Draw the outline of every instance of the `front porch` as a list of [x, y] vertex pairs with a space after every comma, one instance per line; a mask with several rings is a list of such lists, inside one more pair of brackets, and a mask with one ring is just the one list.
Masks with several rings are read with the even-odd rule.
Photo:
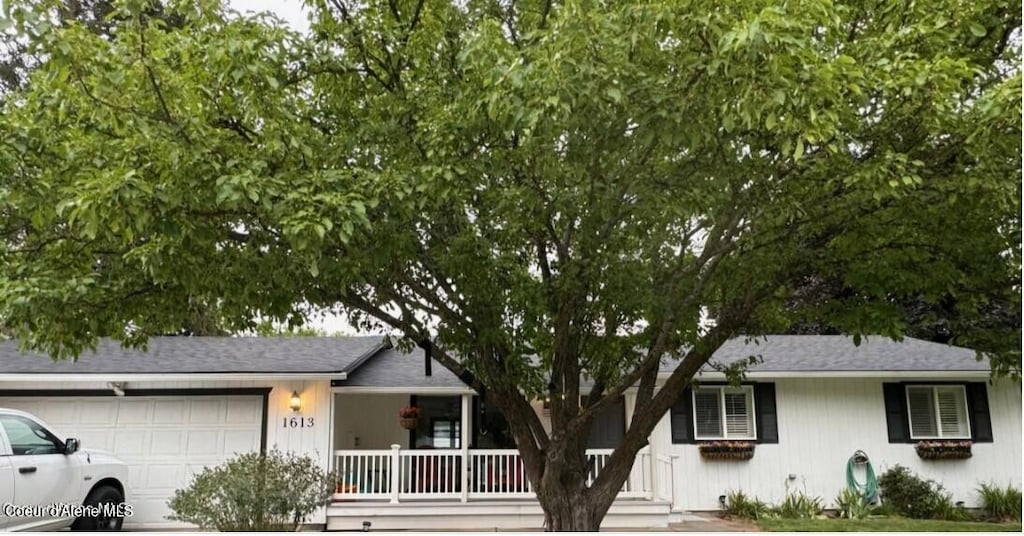
[[[335, 466], [339, 475], [338, 487], [327, 512], [327, 530], [360, 530], [368, 523], [373, 530], [433, 529], [542, 529], [544, 516], [530, 483], [525, 477], [518, 451], [502, 449], [480, 449], [406, 450], [395, 444], [390, 450], [339, 450], [335, 452]], [[604, 521], [606, 528], [665, 527], [670, 522], [672, 461], [666, 457], [651, 457], [648, 450], [639, 454], [628, 478]], [[587, 454], [591, 469], [589, 480], [595, 479], [611, 453], [612, 449], [588, 449]]]
[[[336, 491], [326, 513], [328, 530], [361, 530], [368, 521], [373, 530], [436, 529], [542, 529], [543, 515], [520, 457], [505, 429], [504, 420], [469, 392], [445, 392], [411, 393], [335, 391], [335, 446], [333, 467], [339, 476]], [[665, 527], [670, 520], [672, 458], [652, 453], [649, 445], [637, 455], [629, 477], [604, 522], [607, 527]], [[593, 482], [614, 450], [606, 444], [619, 438], [608, 429], [623, 428], [624, 407], [605, 424], [596, 428], [586, 452], [589, 467], [588, 480]], [[405, 405], [420, 407], [423, 413], [412, 431], [399, 427], [398, 410]], [[542, 401], [535, 404], [539, 416], [546, 422]]]

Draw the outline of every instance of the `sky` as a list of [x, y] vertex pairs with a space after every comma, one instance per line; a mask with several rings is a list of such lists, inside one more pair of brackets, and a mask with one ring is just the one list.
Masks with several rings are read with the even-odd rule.
[[285, 21], [296, 30], [304, 32], [308, 29], [307, 12], [302, 0], [229, 0], [229, 5], [234, 9], [240, 12], [272, 12]]

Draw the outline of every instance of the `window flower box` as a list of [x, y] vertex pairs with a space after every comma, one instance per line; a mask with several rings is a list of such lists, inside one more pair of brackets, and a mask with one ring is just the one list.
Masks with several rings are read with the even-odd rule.
[[699, 443], [699, 450], [702, 457], [709, 460], [747, 460], [753, 457], [756, 443], [752, 441], [711, 441]]
[[972, 454], [971, 450], [972, 442], [967, 440], [939, 440], [937, 441], [921, 441], [916, 444], [916, 452], [921, 459], [930, 460], [957, 459], [963, 459], [970, 458]]

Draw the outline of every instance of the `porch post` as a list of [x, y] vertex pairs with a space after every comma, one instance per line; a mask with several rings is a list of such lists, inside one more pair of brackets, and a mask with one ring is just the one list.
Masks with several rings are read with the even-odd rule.
[[390, 503], [395, 504], [399, 503], [399, 496], [401, 479], [400, 470], [401, 463], [400, 456], [400, 445], [396, 444], [391, 444], [390, 471], [390, 484], [391, 488], [390, 499]]
[[[650, 437], [648, 437], [648, 455], [651, 461], [651, 471], [649, 472], [643, 467], [644, 454], [642, 450], [634, 460], [634, 464], [627, 479], [627, 490], [633, 493], [638, 491], [648, 492], [648, 490], [643, 489], [645, 480], [654, 474], [653, 457], [653, 450], [650, 446], [652, 442]], [[636, 404], [636, 393], [627, 391], [623, 396], [625, 416], [625, 427], [627, 431], [631, 425], [632, 419]], [[637, 462], [640, 466], [637, 472]]]
[[648, 499], [652, 500], [656, 499], [656, 494], [658, 474], [658, 461], [657, 454], [659, 450], [657, 447], [660, 437], [659, 428], [662, 428], [660, 420], [659, 422], [650, 433], [648, 440], [648, 446], [649, 466], [646, 474], [643, 479], [648, 480], [649, 489], [645, 490]]
[[460, 475], [461, 487], [461, 502], [468, 502], [468, 497], [470, 484], [469, 467], [470, 462], [469, 451], [469, 445], [471, 440], [472, 412], [472, 394], [463, 394], [461, 400], [461, 422], [460, 437], [461, 457], [462, 459]]

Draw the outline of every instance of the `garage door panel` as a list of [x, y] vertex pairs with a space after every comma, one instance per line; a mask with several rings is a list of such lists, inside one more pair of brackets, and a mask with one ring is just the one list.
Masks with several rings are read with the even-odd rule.
[[229, 399], [225, 402], [227, 403], [226, 420], [230, 423], [259, 423], [261, 416], [261, 408], [255, 406], [247, 403], [243, 400], [233, 400]]
[[0, 406], [29, 411], [55, 427], [59, 433], [80, 438], [84, 447], [112, 451], [128, 465], [130, 495], [128, 499], [134, 510], [134, 516], [126, 521], [127, 527], [168, 526], [171, 522], [164, 517], [170, 513], [166, 504], [176, 490], [187, 486], [205, 467], [218, 465], [235, 454], [256, 451], [260, 448], [263, 397], [255, 396], [159, 396], [155, 397], [59, 397], [45, 398], [23, 397], [0, 398]]
[[153, 401], [140, 399], [124, 399], [118, 404], [116, 421], [118, 425], [135, 424], [147, 424], [153, 421], [151, 413], [152, 409]]
[[186, 453], [190, 456], [203, 456], [214, 455], [223, 450], [220, 431], [189, 431], [188, 436]]
[[184, 467], [180, 464], [151, 464], [145, 467], [145, 482], [147, 491], [162, 491], [170, 495], [184, 483]]
[[[109, 432], [101, 430], [92, 431], [82, 430], [78, 430], [78, 438], [81, 442], [82, 448], [92, 448], [110, 451], [114, 451], [113, 438]], [[73, 425], [61, 425], [61, 431], [73, 429]]]
[[151, 432], [151, 439], [150, 454], [154, 456], [161, 456], [181, 454], [185, 451], [185, 444], [184, 440], [186, 432], [179, 430], [158, 430]]
[[212, 400], [192, 400], [189, 415], [189, 424], [217, 424], [225, 422], [224, 407], [224, 401], [220, 399]]
[[[83, 401], [79, 407], [80, 411], [78, 418], [78, 423], [85, 424], [97, 424], [110, 425], [116, 422], [116, 413], [117, 405], [108, 400], [97, 400], [95, 401]], [[49, 413], [48, 404], [37, 411]]]
[[[63, 431], [66, 427], [74, 424], [80, 422], [79, 411], [79, 406], [72, 402], [59, 402], [51, 405], [47, 403], [46, 407], [47, 417], [43, 419], [49, 424]], [[32, 409], [25, 410], [31, 413], [35, 414], [43, 405], [39, 403], [34, 403]]]
[[185, 424], [185, 419], [187, 402], [183, 400], [158, 400], [154, 402], [154, 410], [153, 423], [158, 425], [175, 424]]
[[232, 454], [243, 453], [251, 451], [250, 445], [255, 444], [259, 444], [260, 440], [259, 433], [251, 431], [226, 431], [224, 435], [224, 443], [223, 452]]
[[145, 454], [147, 450], [146, 445], [148, 433], [141, 431], [135, 431], [129, 430], [123, 431], [119, 430], [113, 432], [114, 441], [112, 451], [124, 456], [139, 456]]
[[149, 484], [146, 480], [147, 471], [147, 467], [146, 463], [139, 461], [134, 461], [124, 460], [128, 466], [129, 480], [129, 485], [133, 492], [133, 496], [138, 490], [146, 490]]

